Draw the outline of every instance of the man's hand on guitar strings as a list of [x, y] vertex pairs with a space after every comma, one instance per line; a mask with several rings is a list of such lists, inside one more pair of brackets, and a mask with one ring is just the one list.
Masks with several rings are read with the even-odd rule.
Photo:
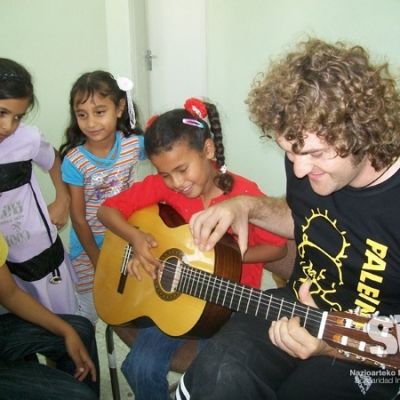
[[241, 202], [237, 200], [239, 198], [233, 198], [208, 208], [205, 210], [194, 214], [191, 218], [189, 223], [191, 232], [195, 242], [203, 252], [211, 250], [227, 231], [230, 227], [233, 232], [238, 238], [238, 244], [242, 255], [246, 252], [248, 243], [248, 212], [243, 207]]
[[[296, 317], [289, 319], [285, 317], [277, 321], [272, 322], [268, 333], [271, 341], [274, 344], [293, 357], [303, 359], [307, 359], [311, 356], [330, 353], [331, 347], [325, 342], [311, 335], [306, 329], [301, 326], [299, 317]], [[299, 290], [299, 298], [300, 302], [308, 306], [318, 308], [312, 297], [310, 291], [311, 281], [307, 279], [301, 286]]]

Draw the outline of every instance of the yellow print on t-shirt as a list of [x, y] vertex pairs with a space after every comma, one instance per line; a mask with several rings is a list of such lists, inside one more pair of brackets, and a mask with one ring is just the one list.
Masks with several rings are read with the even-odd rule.
[[[347, 252], [350, 245], [346, 237], [347, 233], [339, 228], [335, 219], [329, 217], [327, 209], [323, 212], [319, 209], [311, 211], [311, 215], [302, 226], [302, 237], [297, 249], [300, 257], [300, 265], [302, 274], [292, 285], [298, 297], [298, 291], [301, 284], [307, 280], [311, 280], [310, 294], [315, 296], [327, 304], [330, 310], [344, 311], [336, 299], [336, 291], [344, 284], [343, 275], [343, 261], [348, 258]], [[387, 246], [368, 238], [365, 242], [364, 262], [361, 267], [360, 274], [356, 284], [357, 295], [354, 301], [354, 308], [359, 307], [361, 314], [370, 314], [376, 311], [380, 302], [380, 287], [383, 281], [383, 275], [387, 264], [385, 260], [388, 250]], [[312, 260], [318, 260], [318, 265], [313, 264]], [[321, 238], [320, 232], [324, 232], [325, 237]]]
[[[311, 216], [306, 219], [306, 223], [302, 227], [302, 234], [301, 241], [298, 245], [298, 249], [303, 276], [293, 283], [293, 287], [298, 297], [298, 291], [301, 284], [307, 280], [311, 280], [310, 294], [318, 297], [328, 305], [330, 310], [342, 310], [342, 306], [335, 300], [335, 295], [339, 286], [343, 285], [343, 260], [347, 258], [346, 252], [346, 248], [350, 246], [346, 239], [346, 232], [341, 230], [337, 227], [336, 220], [329, 218], [328, 211], [322, 212], [318, 209], [316, 211], [311, 209]], [[319, 259], [319, 265], [313, 265], [312, 259]], [[315, 232], [325, 232], [324, 239]], [[325, 278], [329, 270], [330, 280]], [[323, 243], [329, 240], [329, 246]]]
[[380, 302], [379, 298], [380, 290], [376, 287], [383, 282], [383, 272], [385, 271], [387, 263], [386, 263], [385, 258], [387, 254], [388, 247], [371, 239], [367, 239], [366, 242], [367, 247], [365, 253], [366, 260], [362, 266], [358, 283], [357, 288], [358, 295], [355, 301], [355, 306], [360, 308], [362, 314], [370, 314], [375, 312]]

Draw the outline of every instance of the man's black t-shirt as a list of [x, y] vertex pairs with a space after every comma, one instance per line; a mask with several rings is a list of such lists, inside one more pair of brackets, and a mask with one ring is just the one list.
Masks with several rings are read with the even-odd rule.
[[289, 284], [297, 294], [300, 285], [308, 278], [312, 280], [311, 293], [318, 306], [326, 310], [337, 310], [344, 311], [360, 307], [363, 313], [372, 313], [379, 310], [382, 315], [400, 314], [400, 175], [399, 171], [383, 183], [364, 189], [357, 189], [346, 187], [328, 196], [320, 196], [313, 191], [307, 178], [299, 179], [295, 177], [292, 163], [286, 158], [287, 190], [287, 201], [292, 211], [295, 224], [295, 236], [297, 247], [296, 265]]

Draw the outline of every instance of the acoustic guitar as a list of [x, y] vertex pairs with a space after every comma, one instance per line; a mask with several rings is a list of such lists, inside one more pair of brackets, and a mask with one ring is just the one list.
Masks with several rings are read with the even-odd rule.
[[284, 299], [238, 283], [241, 271], [241, 256], [236, 243], [229, 235], [225, 236], [212, 251], [202, 252], [195, 246], [188, 226], [172, 207], [160, 204], [136, 211], [129, 219], [130, 224], [144, 231], [153, 234], [159, 244], [152, 253], [163, 263], [156, 280], [152, 280], [147, 274], [142, 274], [142, 281], [127, 276], [126, 266], [135, 251], [129, 244], [108, 230], [104, 242], [96, 269], [94, 288], [95, 304], [99, 317], [109, 324], [122, 324], [144, 317], [150, 318], [165, 333], [172, 336], [190, 335], [210, 337], [229, 318], [231, 311], [241, 312], [265, 319], [276, 320], [285, 316], [289, 318], [295, 316], [299, 317], [302, 325], [314, 336], [324, 340], [343, 354], [356, 360], [384, 368], [400, 368], [400, 353], [388, 354], [387, 338], [397, 341], [396, 325], [394, 321], [385, 317], [367, 317], [347, 312], [327, 312]]

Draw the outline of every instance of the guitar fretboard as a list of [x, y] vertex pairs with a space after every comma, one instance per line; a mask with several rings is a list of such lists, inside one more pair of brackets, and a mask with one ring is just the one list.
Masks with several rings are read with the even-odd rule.
[[277, 320], [283, 317], [291, 318], [295, 316], [299, 317], [302, 325], [314, 336], [318, 336], [323, 318], [323, 312], [297, 303], [288, 301], [282, 298], [278, 298], [270, 294], [211, 274], [192, 267], [184, 263], [181, 263], [169, 272], [174, 275], [174, 280], [178, 279], [176, 286], [177, 291], [187, 294], [230, 309], [236, 311], [256, 316], [256, 317], [271, 320]]

